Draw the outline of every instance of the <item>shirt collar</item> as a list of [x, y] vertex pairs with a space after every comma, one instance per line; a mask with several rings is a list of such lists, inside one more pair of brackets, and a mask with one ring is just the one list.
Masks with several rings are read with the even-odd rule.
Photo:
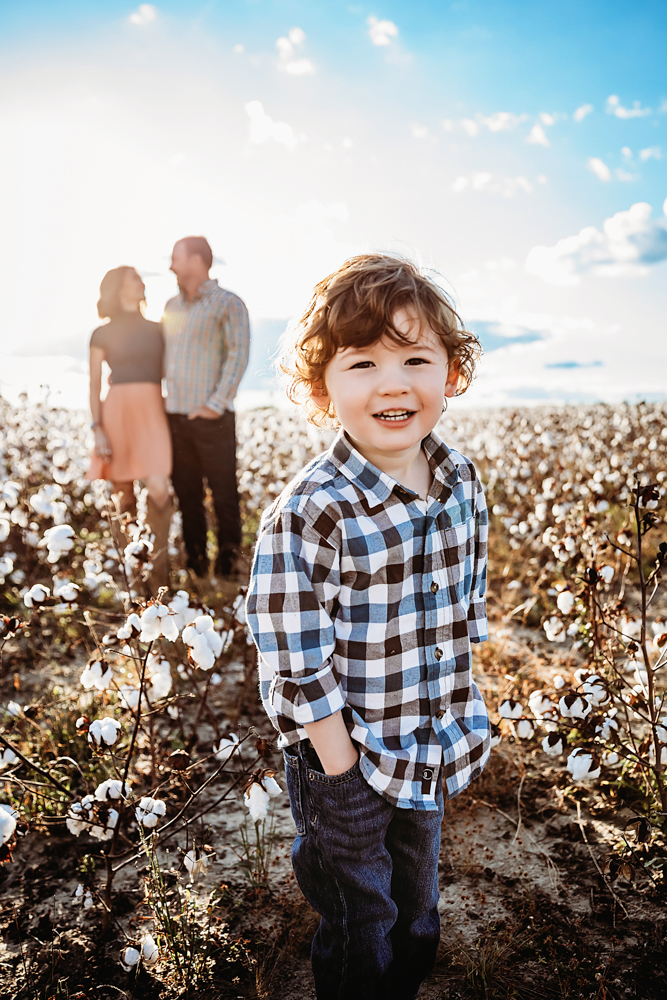
[[[413, 499], [415, 495], [402, 486], [393, 478], [370, 463], [354, 448], [342, 428], [330, 449], [329, 456], [332, 462], [346, 478], [362, 492], [371, 507], [384, 504], [392, 493], [396, 492], [405, 500]], [[444, 505], [460, 478], [458, 467], [452, 458], [451, 449], [432, 431], [421, 443], [435, 479], [429, 494]]]
[[190, 299], [186, 299], [182, 292], [179, 292], [179, 296], [184, 304], [189, 305], [199, 300], [204, 298], [219, 288], [218, 279], [209, 279], [203, 282], [194, 298]]

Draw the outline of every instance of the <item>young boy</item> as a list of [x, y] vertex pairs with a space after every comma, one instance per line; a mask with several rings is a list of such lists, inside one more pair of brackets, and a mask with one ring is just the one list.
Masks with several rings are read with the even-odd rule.
[[292, 852], [293, 867], [303, 894], [322, 917], [312, 945], [312, 963], [318, 1000], [412, 1000], [434, 963], [439, 939], [438, 868], [444, 780], [448, 797], [456, 794], [481, 772], [489, 753], [489, 721], [481, 695], [472, 680], [470, 643], [486, 639], [485, 593], [487, 516], [483, 492], [472, 464], [432, 433], [448, 397], [468, 388], [479, 344], [465, 331], [441, 290], [410, 262], [389, 255], [369, 254], [353, 258], [317, 286], [309, 307], [290, 337], [280, 367], [290, 376], [289, 396], [304, 405], [310, 420], [334, 419], [342, 428], [330, 450], [312, 461], [283, 492], [262, 518], [247, 601], [248, 621], [260, 654], [260, 684], [264, 706], [280, 735], [292, 812], [297, 830]]

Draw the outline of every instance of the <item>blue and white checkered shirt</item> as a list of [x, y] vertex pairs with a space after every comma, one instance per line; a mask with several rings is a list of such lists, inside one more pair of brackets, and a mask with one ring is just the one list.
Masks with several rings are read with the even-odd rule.
[[235, 294], [220, 287], [214, 278], [203, 283], [194, 299], [188, 300], [180, 293], [165, 304], [162, 322], [165, 340], [167, 395], [166, 408], [169, 413], [187, 414], [204, 405], [220, 414], [233, 409], [234, 398], [248, 362], [250, 339], [248, 313], [243, 301]]
[[448, 795], [453, 797], [481, 772], [489, 753], [490, 738], [488, 714], [471, 672], [471, 643], [487, 639], [485, 597], [488, 520], [483, 491], [472, 463], [431, 434], [422, 443], [434, 478], [426, 502], [366, 461], [341, 432], [329, 451], [312, 461], [265, 512], [260, 527], [247, 601], [247, 621], [259, 651], [260, 689], [265, 709], [281, 735], [279, 745], [286, 746], [308, 737], [303, 726], [341, 710], [351, 737], [359, 746], [361, 771], [372, 787], [399, 808], [435, 809], [435, 791], [443, 766]]

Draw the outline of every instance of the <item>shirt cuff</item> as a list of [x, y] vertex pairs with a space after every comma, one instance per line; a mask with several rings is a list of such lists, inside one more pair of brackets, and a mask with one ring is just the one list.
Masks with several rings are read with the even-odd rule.
[[204, 405], [215, 412], [221, 415], [229, 409], [233, 408], [226, 403], [215, 400], [208, 400]]
[[328, 662], [318, 671], [299, 678], [277, 674], [274, 678], [269, 693], [269, 701], [277, 714], [291, 719], [301, 726], [329, 717], [342, 710], [345, 704], [345, 699], [340, 683], [336, 678], [330, 664]]

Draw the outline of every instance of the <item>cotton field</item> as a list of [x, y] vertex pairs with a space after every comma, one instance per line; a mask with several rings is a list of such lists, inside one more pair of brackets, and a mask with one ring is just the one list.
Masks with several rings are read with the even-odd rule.
[[[87, 417], [79, 412], [0, 402], [0, 854], [9, 909], [1, 912], [6, 938], [0, 966], [16, 997], [68, 996], [109, 983], [107, 996], [148, 996], [159, 985], [163, 996], [288, 996], [279, 977], [300, 961], [294, 928], [313, 931], [289, 880], [289, 845], [293, 832], [271, 729], [257, 704], [254, 654], [245, 628], [242, 586], [221, 581], [198, 593], [185, 573], [177, 514], [170, 540], [172, 589], [153, 595], [146, 590], [152, 547], [141, 494], [137, 521], [122, 516], [104, 484], [85, 481], [90, 445]], [[536, 917], [518, 888], [510, 901], [499, 889], [528, 876], [530, 851], [544, 867], [530, 891], [555, 892], [578, 856], [599, 915], [613, 930], [626, 920], [636, 933], [665, 886], [667, 605], [663, 581], [667, 556], [667, 403], [458, 412], [455, 400], [437, 428], [447, 443], [474, 459], [486, 490], [491, 519], [488, 601], [492, 640], [479, 649], [476, 670], [492, 716], [492, 759], [483, 778], [451, 805], [450, 830], [462, 829], [475, 809], [495, 810], [484, 822], [509, 824], [511, 835], [474, 863], [460, 855], [455, 832], [442, 835], [457, 892], [473, 878], [486, 878], [458, 951], [443, 949], [441, 967], [470, 987], [473, 951], [488, 931], [479, 929], [494, 885], [509, 937], [536, 932]], [[331, 444], [336, 431], [313, 428], [294, 412], [260, 408], [237, 416], [238, 473], [248, 557], [261, 512], [308, 461]], [[48, 956], [55, 941], [63, 954], [97, 935], [104, 941], [104, 969], [81, 955], [74, 973]], [[559, 854], [552, 833], [569, 818], [578, 847], [569, 858]], [[620, 995], [609, 978], [606, 994], [580, 992], [573, 969], [562, 972], [560, 996]], [[533, 944], [558, 965], [545, 934]], [[427, 997], [448, 996], [434, 979]], [[523, 861], [502, 844], [525, 845]], [[585, 975], [599, 984], [599, 967], [593, 963]], [[446, 907], [449, 881], [440, 887]]]

